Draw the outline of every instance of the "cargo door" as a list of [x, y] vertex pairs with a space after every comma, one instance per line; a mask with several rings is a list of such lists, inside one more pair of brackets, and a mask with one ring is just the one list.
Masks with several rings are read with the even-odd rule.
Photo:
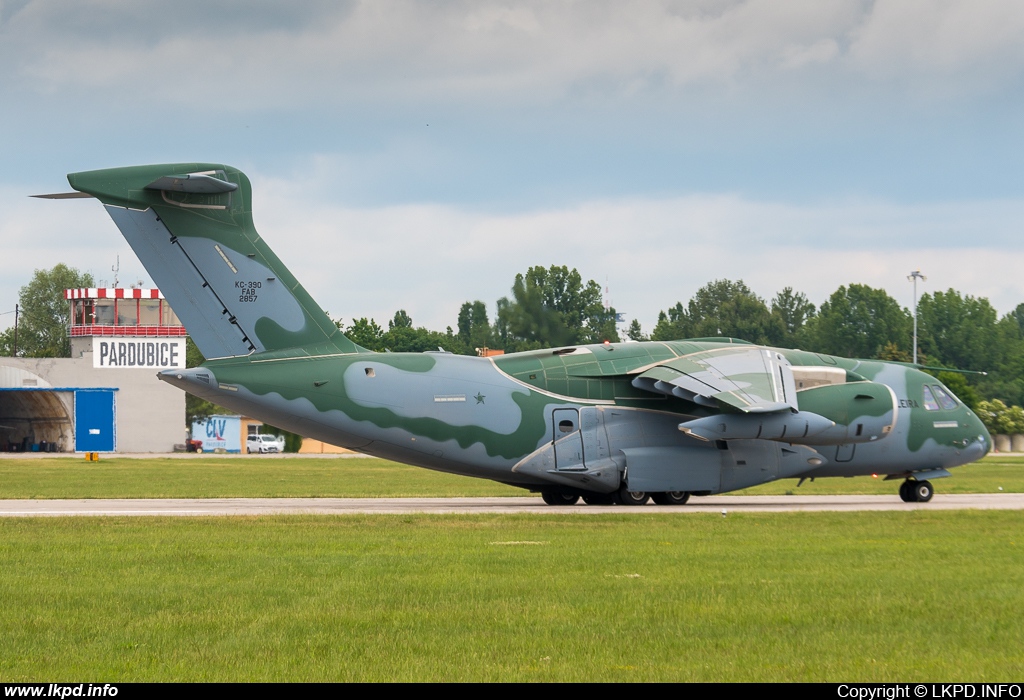
[[576, 471], [584, 469], [583, 458], [583, 442], [580, 427], [579, 411], [575, 409], [556, 409], [552, 412], [554, 449], [555, 455], [555, 470], [572, 470]]

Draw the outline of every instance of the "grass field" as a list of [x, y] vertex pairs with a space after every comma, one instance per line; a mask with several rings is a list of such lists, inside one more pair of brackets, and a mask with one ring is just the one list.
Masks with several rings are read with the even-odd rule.
[[214, 457], [196, 455], [190, 458], [155, 458], [137, 459], [102, 456], [100, 462], [87, 462], [80, 458], [0, 460], [0, 498], [136, 498], [299, 497], [504, 496], [527, 495], [525, 491], [484, 480], [452, 475], [373, 458], [326, 459], [322, 458], [242, 456]]
[[127, 518], [12, 519], [0, 521], [0, 681], [36, 680], [527, 681], [1018, 681], [1024, 673], [1024, 524], [1018, 512], [913, 512], [702, 515], [514, 516], [380, 516], [177, 519]]
[[[103, 456], [99, 462], [87, 462], [80, 458], [0, 459], [0, 498], [111, 498], [296, 497], [509, 496], [530, 495], [525, 491], [484, 480], [446, 474], [372, 458], [327, 459], [247, 457], [212, 457], [198, 455], [188, 459], [170, 458], [134, 459]], [[953, 477], [934, 482], [939, 493], [955, 493], [1024, 492], [1024, 457], [989, 456], [977, 463], [952, 470]], [[823, 479], [796, 487], [796, 480], [785, 480], [738, 492], [745, 494], [895, 494], [899, 483], [866, 477]]]

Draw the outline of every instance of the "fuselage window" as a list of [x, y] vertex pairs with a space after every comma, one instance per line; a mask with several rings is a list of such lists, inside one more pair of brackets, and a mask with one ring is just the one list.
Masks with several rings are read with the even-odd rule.
[[559, 431], [563, 433], [571, 433], [574, 429], [574, 425], [573, 421], [569, 420], [563, 420], [559, 422], [558, 427]]
[[934, 397], [931, 390], [928, 386], [923, 386], [923, 403], [926, 410], [933, 411], [939, 410], [939, 406]]
[[955, 409], [957, 405], [956, 401], [952, 398], [950, 394], [940, 386], [931, 386], [942, 408], [946, 410]]

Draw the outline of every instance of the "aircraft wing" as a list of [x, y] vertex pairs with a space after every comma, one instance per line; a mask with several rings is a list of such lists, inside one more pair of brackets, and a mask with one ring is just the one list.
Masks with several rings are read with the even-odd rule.
[[766, 413], [782, 411], [797, 411], [795, 382], [789, 361], [782, 355], [767, 348], [744, 346], [709, 350], [664, 361], [652, 366], [642, 367], [632, 372], [635, 376], [631, 383], [636, 387], [645, 390], [679, 397], [708, 407], [732, 409], [744, 413]]

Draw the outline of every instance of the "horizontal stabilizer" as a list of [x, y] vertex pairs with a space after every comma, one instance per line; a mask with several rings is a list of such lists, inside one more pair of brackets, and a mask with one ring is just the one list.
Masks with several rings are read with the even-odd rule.
[[93, 198], [93, 195], [83, 192], [71, 192], [69, 193], [57, 193], [49, 194], [29, 195], [32, 197], [36, 198], [60, 200], [67, 199]]

